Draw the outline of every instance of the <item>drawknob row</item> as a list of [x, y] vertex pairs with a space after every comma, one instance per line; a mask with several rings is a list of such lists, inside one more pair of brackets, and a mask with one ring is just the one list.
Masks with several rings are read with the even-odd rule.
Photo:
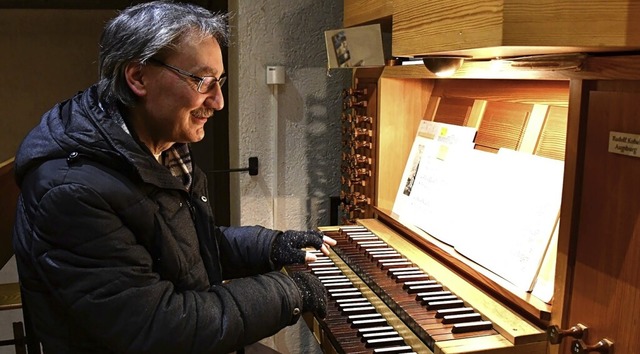
[[579, 323], [568, 329], [561, 329], [557, 326], [553, 325], [547, 328], [547, 337], [549, 342], [554, 345], [559, 344], [567, 337], [574, 338], [571, 345], [571, 353], [578, 354], [596, 353], [607, 354], [613, 354], [613, 347], [614, 343], [610, 340], [606, 338], [601, 339], [594, 344], [588, 344], [585, 342], [588, 332], [588, 327]]
[[340, 207], [343, 212], [343, 223], [348, 224], [353, 224], [357, 218], [371, 217], [371, 192], [374, 186], [372, 182], [373, 174], [372, 170], [373, 166], [374, 140], [375, 136], [374, 127], [374, 117], [367, 111], [375, 111], [375, 106], [370, 107], [368, 99], [374, 94], [365, 87], [358, 87], [359, 81], [356, 77], [353, 87], [347, 88], [342, 91], [342, 105], [343, 111], [341, 115], [342, 125], [342, 153], [341, 182], [342, 186]]

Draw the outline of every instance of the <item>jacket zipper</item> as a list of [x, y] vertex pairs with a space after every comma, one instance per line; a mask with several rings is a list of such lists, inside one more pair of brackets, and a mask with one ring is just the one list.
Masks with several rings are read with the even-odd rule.
[[187, 197], [185, 200], [188, 207], [189, 208], [192, 219], [195, 223], [196, 220], [196, 215], [195, 208], [192, 203], [190, 197]]

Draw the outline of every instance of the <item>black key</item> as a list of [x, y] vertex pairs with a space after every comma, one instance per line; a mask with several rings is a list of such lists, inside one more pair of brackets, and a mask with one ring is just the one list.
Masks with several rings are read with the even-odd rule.
[[464, 306], [464, 304], [462, 300], [447, 300], [445, 301], [433, 301], [429, 302], [426, 304], [427, 310], [436, 310], [448, 308], [460, 307]]
[[370, 327], [362, 328], [358, 329], [357, 334], [359, 336], [361, 336], [367, 333], [372, 333], [389, 331], [393, 331], [395, 329], [391, 326], [382, 326], [380, 327]]
[[417, 281], [408, 281], [403, 284], [403, 289], [407, 289], [409, 286], [418, 285], [427, 285], [436, 283], [438, 281], [432, 280], [419, 280]]
[[409, 270], [411, 271], [396, 272], [391, 275], [391, 278], [395, 279], [396, 278], [399, 276], [414, 275], [421, 275], [426, 277], [426, 279], [428, 279], [428, 275], [421, 270]]
[[370, 240], [369, 238], [364, 238], [360, 240], [356, 240], [356, 245], [357, 243], [358, 247], [364, 247], [370, 245], [383, 245], [387, 246], [387, 244], [383, 241], [379, 239]]
[[392, 258], [395, 259], [400, 258], [403, 256], [395, 251], [389, 251], [387, 252], [386, 252], [370, 254], [368, 257], [374, 261], [377, 261], [383, 259], [388, 259]]
[[425, 297], [438, 296], [454, 295], [451, 292], [447, 291], [436, 291], [434, 292], [420, 292], [416, 294], [416, 300], [418, 301]]
[[327, 290], [330, 295], [336, 293], [346, 292], [359, 291], [357, 288], [353, 287], [353, 284], [349, 284], [352, 286], [348, 288], [329, 289], [327, 289]]
[[443, 309], [439, 309], [436, 313], [435, 317], [438, 318], [442, 318], [447, 315], [458, 314], [469, 313], [473, 313], [475, 309], [468, 307], [459, 307], [457, 308]]
[[336, 276], [335, 278], [331, 278], [327, 279], [326, 278], [320, 279], [320, 276], [319, 279], [323, 284], [334, 283], [338, 283], [342, 282], [349, 281], [347, 277], [345, 276]]
[[377, 247], [375, 246], [363, 246], [362, 248], [367, 256], [370, 256], [374, 254], [387, 253], [397, 253], [395, 249], [387, 247], [381, 246]]
[[410, 286], [406, 289], [409, 294], [424, 292], [437, 292], [442, 291], [443, 287], [441, 284], [434, 283], [436, 284], [418, 285]]
[[376, 236], [372, 234], [368, 233], [367, 234], [363, 233], [362, 234], [352, 235], [348, 236], [348, 237], [351, 242], [364, 241], [375, 241], [380, 239]]
[[351, 327], [354, 328], [370, 327], [374, 327], [381, 326], [387, 324], [386, 319], [382, 318], [375, 318], [373, 319], [356, 320], [351, 323]]
[[336, 302], [339, 305], [346, 303], [361, 302], [368, 302], [367, 298], [361, 297], [358, 298], [356, 297], [352, 298], [337, 299]]
[[482, 319], [480, 314], [476, 313], [466, 313], [468, 314], [464, 314], [448, 315], [444, 316], [442, 322], [444, 324], [450, 324], [470, 322], [474, 322], [481, 321]]
[[381, 348], [375, 348], [374, 350], [374, 354], [398, 354], [403, 353], [408, 351], [412, 351], [412, 347], [405, 345], [404, 346], [400, 346]]
[[342, 282], [331, 282], [323, 283], [323, 284], [327, 289], [342, 288], [347, 287], [352, 288], [354, 284], [349, 281], [344, 281]]
[[347, 320], [350, 322], [361, 320], [374, 319], [383, 318], [381, 314], [376, 312], [372, 313], [362, 314], [355, 314], [347, 316]]
[[428, 305], [429, 303], [447, 301], [457, 300], [457, 297], [454, 295], [446, 295], [442, 296], [431, 296], [423, 297], [421, 300], [421, 304], [424, 305]]
[[403, 338], [399, 336], [394, 336], [396, 337], [381, 338], [371, 339], [365, 341], [365, 347], [372, 348], [387, 347], [391, 345], [401, 345], [405, 344]]
[[337, 304], [338, 306], [341, 310], [347, 308], [359, 307], [370, 306], [371, 304], [370, 302], [362, 301], [358, 302], [353, 302], [343, 303]]
[[464, 333], [483, 330], [488, 330], [492, 329], [492, 322], [488, 321], [478, 321], [474, 322], [454, 324], [452, 328], [452, 333]]
[[359, 291], [353, 291], [351, 292], [343, 292], [329, 293], [330, 297], [336, 299], [353, 298], [362, 297], [362, 293]]
[[349, 240], [351, 243], [355, 243], [356, 248], [359, 248], [358, 244], [364, 242], [382, 242], [375, 236], [357, 236], [359, 237], [354, 237]]
[[407, 281], [423, 280], [427, 280], [429, 276], [427, 274], [421, 273], [423, 274], [402, 275], [397, 276], [396, 279], [396, 283], [403, 283]]
[[367, 231], [369, 230], [365, 227], [360, 225], [344, 225], [339, 227], [339, 230], [343, 232], [347, 232], [355, 230], [362, 230]]
[[318, 268], [318, 270], [312, 270], [312, 273], [317, 276], [324, 275], [338, 275], [343, 273], [338, 269], [325, 269], [319, 270], [322, 268]]
[[387, 273], [387, 275], [393, 276], [392, 275], [398, 272], [415, 271], [421, 271], [421, 269], [417, 267], [402, 267], [398, 268], [390, 268]]
[[360, 314], [375, 313], [376, 313], [376, 311], [375, 307], [368, 305], [370, 306], [354, 307], [347, 307], [341, 310], [344, 315]]
[[394, 330], [388, 330], [386, 331], [377, 331], [366, 333], [362, 333], [361, 337], [365, 340], [377, 338], [388, 337], [399, 336], [398, 332]]
[[377, 264], [382, 270], [387, 269], [395, 267], [408, 266], [413, 264], [405, 258], [399, 258], [397, 259], [387, 259], [379, 260]]

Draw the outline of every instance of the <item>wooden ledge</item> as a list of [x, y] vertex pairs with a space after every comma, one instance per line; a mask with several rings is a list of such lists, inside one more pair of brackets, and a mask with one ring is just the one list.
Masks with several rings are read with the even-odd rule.
[[20, 290], [19, 283], [14, 283], [0, 284], [0, 311], [6, 310], [19, 309], [22, 307]]

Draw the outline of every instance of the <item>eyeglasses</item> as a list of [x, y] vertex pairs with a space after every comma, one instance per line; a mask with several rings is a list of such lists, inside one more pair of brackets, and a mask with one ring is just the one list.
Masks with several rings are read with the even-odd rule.
[[200, 93], [204, 94], [209, 92], [215, 87], [216, 83], [221, 87], [223, 86], [227, 79], [226, 74], [222, 74], [219, 79], [213, 76], [205, 76], [201, 77], [186, 71], [165, 63], [152, 57], [148, 59], [150, 61], [172, 70], [176, 73], [194, 80], [195, 83], [197, 83], [197, 88], [196, 90]]

